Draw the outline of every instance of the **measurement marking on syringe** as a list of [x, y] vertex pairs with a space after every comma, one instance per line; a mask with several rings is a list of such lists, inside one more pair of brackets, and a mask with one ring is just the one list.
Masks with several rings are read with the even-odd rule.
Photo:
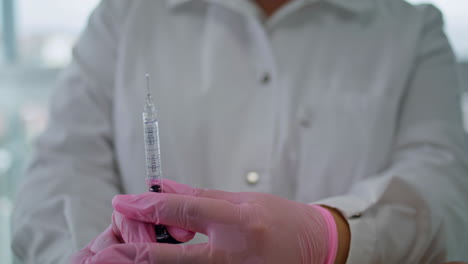
[[[156, 109], [152, 100], [149, 88], [149, 78], [147, 75], [147, 81], [146, 102], [143, 113], [144, 143], [146, 158], [146, 175], [147, 179], [156, 180], [162, 181], [161, 154], [160, 155], [159, 124]], [[162, 186], [161, 187], [161, 191], [163, 191]]]

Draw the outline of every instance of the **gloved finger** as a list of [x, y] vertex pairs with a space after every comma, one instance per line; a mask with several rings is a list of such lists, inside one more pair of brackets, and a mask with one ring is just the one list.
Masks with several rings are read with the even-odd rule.
[[[188, 185], [179, 183], [171, 180], [165, 179], [163, 179], [163, 185], [164, 191], [165, 193], [186, 194], [192, 194], [197, 189]], [[181, 242], [187, 242], [191, 240], [192, 240], [195, 235], [195, 233], [194, 232], [183, 229], [176, 227], [169, 227], [168, 225], [167, 229], [168, 231], [171, 235], [173, 237], [177, 240]]]
[[170, 180], [165, 179], [163, 180], [164, 186], [164, 193], [173, 193], [186, 195], [193, 196], [203, 197], [216, 199], [225, 200], [235, 203], [243, 202], [243, 196], [238, 193], [223, 191], [211, 189], [196, 188], [191, 186], [175, 182]]
[[[128, 243], [152, 243], [156, 242], [156, 236], [155, 229], [154, 225], [150, 223], [142, 222], [129, 218], [114, 210], [112, 217], [113, 221], [112, 224], [112, 228], [116, 236], [121, 242]], [[187, 242], [193, 239], [195, 233], [187, 230], [175, 227], [167, 227], [168, 230], [172, 237], [181, 242]]]
[[163, 179], [163, 188], [165, 193], [185, 194], [189, 195], [194, 192], [196, 188], [192, 187], [188, 185], [179, 183], [171, 180], [165, 179]]
[[126, 244], [116, 245], [102, 251], [97, 254], [91, 259], [90, 263], [109, 264], [123, 264], [146, 263], [169, 264], [177, 263], [180, 264], [201, 264], [210, 263], [209, 258], [209, 250], [207, 244], [181, 245], [176, 245], [157, 243], [137, 243], [135, 244]]
[[218, 190], [210, 189], [194, 188], [192, 192], [194, 194], [185, 194], [187, 195], [191, 195], [199, 197], [209, 198], [228, 201], [235, 204], [238, 204], [246, 201], [246, 197], [249, 197], [247, 196], [243, 196], [242, 193], [237, 193]]
[[181, 242], [187, 242], [193, 239], [195, 235], [195, 233], [191, 231], [190, 231], [177, 227], [168, 226], [166, 227], [170, 235], [178, 241]]
[[169, 226], [174, 226], [196, 232], [207, 234], [210, 223], [217, 223], [226, 224], [237, 223], [239, 216], [239, 211], [237, 206], [227, 201], [208, 198], [164, 193], [146, 193], [138, 195], [118, 195], [111, 201], [115, 209], [124, 215], [135, 220], [157, 224], [163, 224]]
[[93, 240], [85, 247], [79, 251], [72, 255], [69, 262], [72, 264], [83, 264], [88, 262], [96, 253], [113, 245], [120, 244], [120, 242], [113, 232], [110, 225], [106, 230]]
[[127, 243], [151, 243], [156, 242], [156, 236], [153, 224], [138, 221], [127, 217], [116, 211], [114, 211], [112, 215], [112, 229], [117, 238], [119, 238], [122, 242]]
[[92, 253], [95, 253], [113, 245], [122, 243], [120, 241], [114, 233], [112, 229], [112, 226], [109, 226], [106, 230], [97, 237], [89, 244], [89, 248]]

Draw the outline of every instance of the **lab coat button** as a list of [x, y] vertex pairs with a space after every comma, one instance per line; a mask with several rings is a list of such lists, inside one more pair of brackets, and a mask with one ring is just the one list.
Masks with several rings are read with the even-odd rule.
[[363, 215], [360, 213], [356, 213], [351, 216], [352, 220], [354, 218], [359, 218]]
[[254, 185], [257, 184], [260, 179], [260, 176], [258, 172], [252, 171], [250, 172], [249, 172], [245, 175], [247, 183], [250, 185]]
[[300, 122], [300, 125], [304, 128], [308, 128], [312, 125], [311, 124], [310, 120], [306, 119], [302, 119]]
[[269, 73], [266, 73], [262, 76], [261, 80], [262, 84], [267, 84], [271, 81], [271, 77]]

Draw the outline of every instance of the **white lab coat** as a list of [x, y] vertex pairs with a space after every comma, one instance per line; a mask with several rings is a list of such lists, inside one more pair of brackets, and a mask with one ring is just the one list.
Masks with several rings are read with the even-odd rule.
[[454, 56], [445, 36], [440, 12], [432, 6], [412, 6], [400, 0], [295, 0], [266, 20], [251, 2], [243, 0], [104, 0], [91, 16], [88, 26], [75, 47], [73, 61], [60, 79], [52, 101], [50, 123], [44, 134], [37, 140], [36, 151], [17, 200], [13, 218], [14, 228], [13, 249], [27, 263], [64, 263], [69, 254], [85, 245], [110, 223], [112, 196], [122, 193], [140, 193], [146, 191], [142, 120], [146, 72], [152, 76], [152, 92], [160, 112], [161, 146], [164, 177], [194, 186], [235, 191], [266, 192], [302, 202], [316, 202], [336, 207], [349, 219], [352, 237], [349, 263], [437, 263], [447, 260], [468, 258], [468, 202], [467, 150], [460, 116], [459, 95]]

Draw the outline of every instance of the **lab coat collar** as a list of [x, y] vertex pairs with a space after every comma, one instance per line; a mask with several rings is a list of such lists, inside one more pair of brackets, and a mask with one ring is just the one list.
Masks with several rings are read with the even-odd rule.
[[[353, 13], [361, 13], [370, 11], [375, 4], [375, 0], [292, 0], [295, 1], [301, 1], [307, 3], [323, 2], [327, 2], [338, 7]], [[239, 1], [246, 1], [244, 0], [168, 0], [169, 7], [173, 8], [188, 2], [199, 1], [216, 2], [214, 3], [225, 2], [230, 4], [230, 5], [234, 4]]]

